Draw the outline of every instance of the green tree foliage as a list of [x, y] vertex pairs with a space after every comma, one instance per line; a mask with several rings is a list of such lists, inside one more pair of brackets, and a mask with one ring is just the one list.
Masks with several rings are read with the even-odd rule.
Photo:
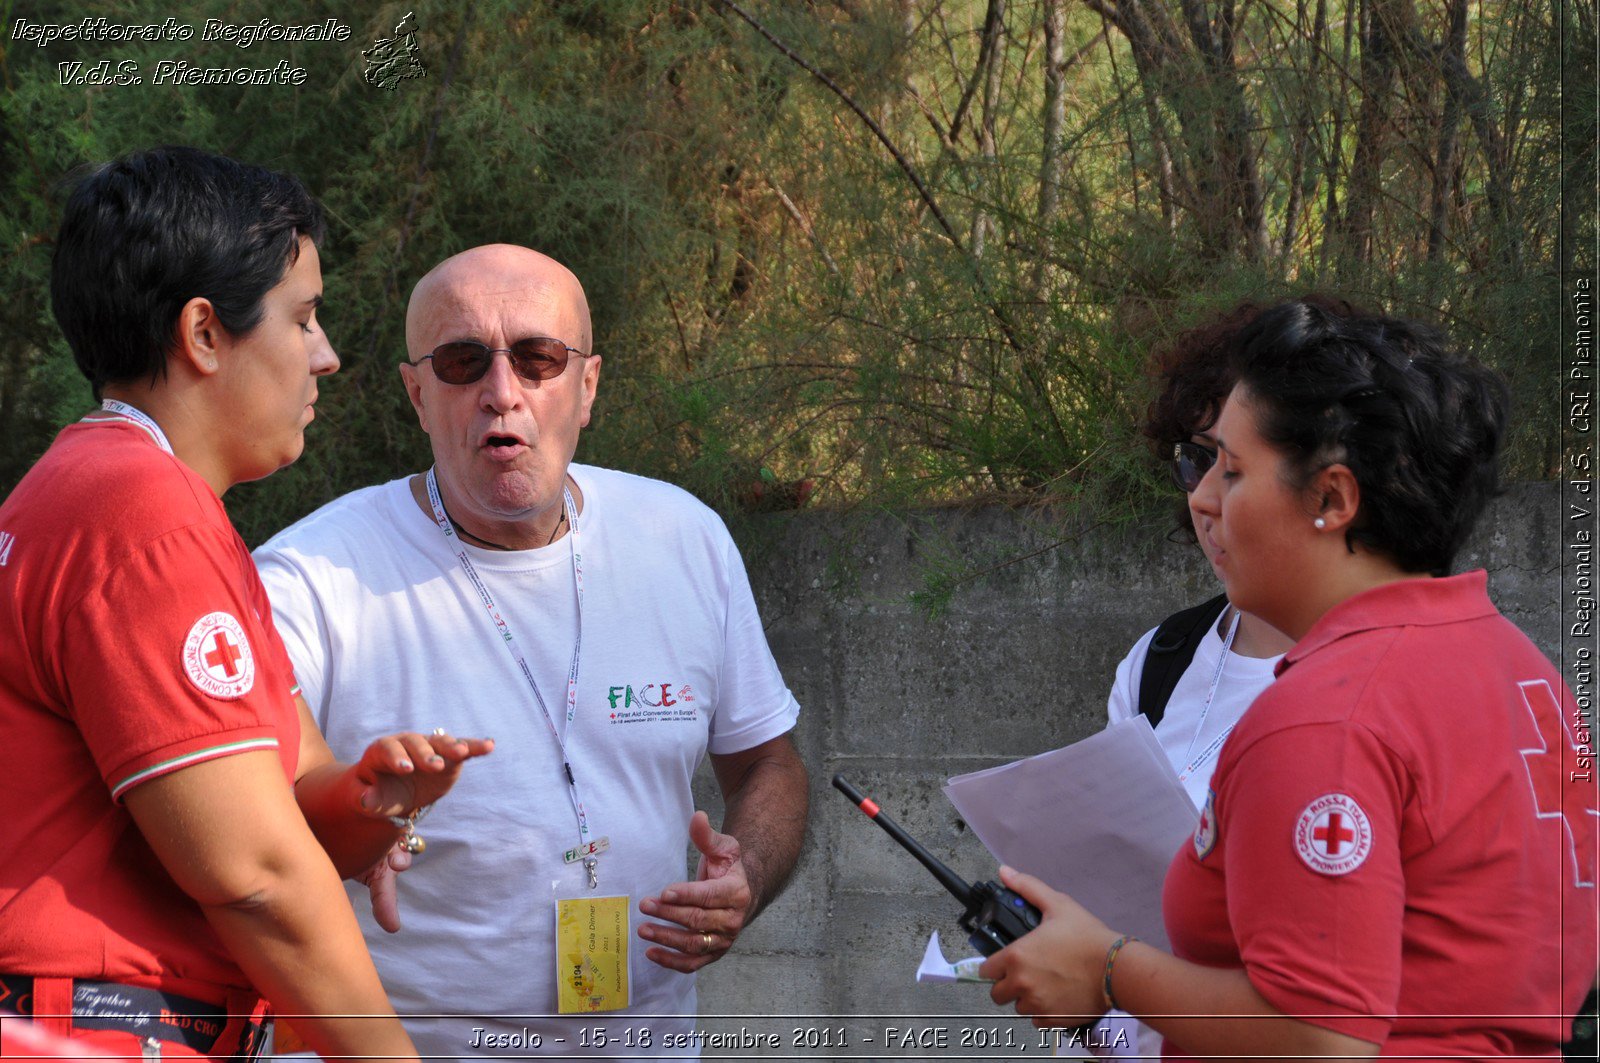
[[[337, 493], [421, 467], [429, 458], [396, 375], [410, 285], [442, 257], [485, 241], [528, 243], [569, 263], [589, 290], [603, 362], [601, 399], [579, 458], [678, 480], [727, 511], [796, 505], [1078, 498], [1113, 516], [1152, 490], [1152, 467], [1135, 434], [1149, 392], [1142, 368], [1150, 349], [1225, 304], [1319, 289], [1438, 322], [1513, 379], [1519, 405], [1511, 472], [1549, 477], [1559, 465], [1555, 392], [1561, 188], [1563, 26], [1589, 13], [1510, 0], [810, 0], [582, 0], [418, 5], [414, 10], [427, 76], [384, 92], [363, 80], [360, 51], [412, 8], [209, 1], [186, 5], [185, 23], [350, 21], [349, 43], [70, 43], [0, 42], [0, 181], [6, 300], [0, 306], [0, 488], [8, 488], [89, 399], [48, 313], [48, 258], [63, 176], [74, 166], [154, 143], [188, 142], [299, 173], [330, 209], [326, 321], [345, 366], [324, 388], [306, 457], [292, 470], [229, 494], [230, 510], [253, 541]], [[302, 87], [61, 86], [57, 63], [110, 57], [152, 68], [161, 57], [208, 65], [299, 63], [310, 71]], [[31, 5], [30, 21], [161, 21], [171, 9], [91, 2]], [[1583, 243], [1567, 212], [1566, 244]]]

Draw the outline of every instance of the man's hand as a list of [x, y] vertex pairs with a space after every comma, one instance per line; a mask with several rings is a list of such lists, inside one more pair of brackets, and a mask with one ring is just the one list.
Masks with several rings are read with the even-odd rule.
[[640, 937], [659, 946], [646, 949], [646, 957], [661, 966], [684, 973], [694, 972], [718, 959], [727, 952], [743, 928], [754, 898], [745, 874], [738, 839], [714, 830], [705, 811], [697, 811], [690, 822], [690, 839], [701, 854], [696, 881], [675, 884], [665, 888], [658, 897], [642, 899], [639, 909], [646, 915], [678, 924], [644, 923], [639, 928]]
[[361, 758], [352, 768], [357, 787], [356, 798], [360, 813], [375, 818], [405, 816], [440, 799], [452, 788], [465, 761], [491, 752], [494, 747], [493, 739], [458, 739], [442, 733], [430, 736], [409, 732], [380, 738], [367, 747]]
[[990, 997], [1000, 1006], [1015, 1002], [1018, 1015], [1032, 1016], [1035, 1027], [1073, 1026], [1099, 1018], [1105, 1012], [1102, 983], [1103, 957], [1117, 935], [1071, 898], [1048, 887], [1039, 879], [1004, 866], [1001, 870], [1002, 884], [1020, 894], [1042, 912], [1041, 925], [986, 960], [978, 970], [979, 975], [994, 981]]
[[639, 936], [659, 946], [645, 950], [647, 959], [672, 970], [690, 973], [720, 958], [759, 911], [779, 894], [795, 863], [805, 828], [808, 804], [806, 771], [786, 734], [737, 753], [711, 754], [711, 762], [725, 799], [724, 834], [713, 829], [706, 813], [697, 810], [690, 822], [690, 839], [701, 854], [696, 882], [670, 885], [658, 896], [641, 900], [640, 911], [668, 922], [641, 924]]
[[401, 928], [398, 907], [397, 884], [398, 874], [410, 868], [414, 856], [397, 841], [393, 847], [368, 870], [354, 878], [368, 887], [372, 913], [376, 922], [388, 933], [397, 933]]

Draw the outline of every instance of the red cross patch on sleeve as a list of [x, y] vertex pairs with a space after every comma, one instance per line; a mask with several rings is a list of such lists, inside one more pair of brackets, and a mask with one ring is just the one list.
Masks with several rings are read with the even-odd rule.
[[1293, 841], [1297, 853], [1306, 865], [1320, 874], [1335, 876], [1347, 874], [1355, 870], [1365, 861], [1372, 849], [1373, 833], [1369, 818], [1355, 799], [1343, 793], [1330, 793], [1317, 798], [1308, 804], [1295, 825]]
[[255, 665], [251, 649], [241, 625], [231, 614], [219, 611], [207, 614], [194, 623], [186, 638], [182, 655], [185, 672], [193, 684], [202, 692], [214, 698], [230, 700], [242, 697], [253, 688]]
[[1203, 861], [1215, 848], [1218, 835], [1215, 811], [1215, 790], [1208, 789], [1206, 801], [1193, 836], [1193, 845], [1197, 860]]

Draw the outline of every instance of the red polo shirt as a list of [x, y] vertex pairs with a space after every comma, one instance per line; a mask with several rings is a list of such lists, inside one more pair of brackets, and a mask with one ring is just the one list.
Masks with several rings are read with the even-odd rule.
[[164, 988], [203, 1000], [224, 1002], [228, 989], [250, 986], [197, 907], [169, 878], [118, 799], [142, 782], [208, 759], [250, 750], [275, 749], [292, 780], [300, 735], [291, 671], [251, 558], [209, 485], [126, 420], [70, 425], [0, 507], [0, 726], [9, 752], [0, 790], [0, 973], [74, 977]]
[[1596, 793], [1588, 725], [1558, 671], [1488, 600], [1484, 571], [1449, 578], [1404, 580], [1358, 595], [1326, 613], [1281, 662], [1278, 679], [1247, 711], [1221, 753], [1201, 827], [1171, 863], [1163, 900], [1175, 954], [1203, 965], [1245, 969], [1256, 990], [1287, 1015], [1381, 1045], [1383, 1055], [1460, 1056], [1555, 1053], [1596, 973]]

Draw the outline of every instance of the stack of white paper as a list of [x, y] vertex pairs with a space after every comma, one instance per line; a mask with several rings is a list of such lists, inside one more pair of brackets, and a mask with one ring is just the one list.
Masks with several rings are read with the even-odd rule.
[[1138, 715], [1072, 745], [1006, 765], [950, 779], [943, 791], [977, 836], [1001, 862], [1038, 877], [1084, 906], [1110, 927], [1164, 949], [1169, 948], [1161, 913], [1161, 892], [1166, 871], [1176, 851], [1192, 837], [1198, 815], [1163, 754], [1146, 717]]

